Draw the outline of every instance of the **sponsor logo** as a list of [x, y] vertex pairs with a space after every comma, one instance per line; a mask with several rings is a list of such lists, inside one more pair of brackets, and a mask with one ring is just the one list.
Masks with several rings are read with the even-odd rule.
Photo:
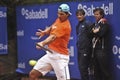
[[116, 46], [118, 45], [113, 45], [112, 52], [113, 50], [113, 54], [117, 55], [118, 53], [118, 59], [120, 56], [120, 47]]
[[78, 9], [84, 9], [86, 13], [86, 16], [93, 16], [94, 14], [93, 15], [93, 10], [98, 7], [102, 8], [104, 11], [106, 16], [107, 15], [113, 15], [113, 3], [111, 2], [112, 3], [104, 4], [104, 3], [100, 5], [102, 6], [94, 6], [92, 3], [89, 7], [89, 5], [78, 4]]
[[8, 16], [6, 14], [6, 12], [0, 11], [0, 18]]
[[120, 40], [120, 36], [115, 36], [116, 41], [117, 40]]
[[31, 39], [34, 40], [39, 40], [39, 37], [33, 36], [31, 36]]
[[7, 45], [5, 45], [1, 43], [0, 44], [0, 50], [7, 50], [8, 49]]
[[119, 36], [115, 36], [115, 38], [117, 42], [118, 43], [114, 44], [112, 49], [113, 53], [115, 56], [117, 61], [116, 64], [116, 68], [119, 69], [120, 69], [120, 63], [119, 65], [120, 55], [120, 48], [119, 44], [120, 38]]
[[18, 30], [17, 32], [17, 36], [24, 36], [24, 30]]
[[38, 11], [36, 10], [32, 10], [34, 9], [29, 10], [24, 8], [21, 9], [21, 13], [25, 18], [26, 19], [44, 19], [48, 18], [48, 9], [47, 8], [43, 9], [39, 9]]
[[26, 67], [25, 68], [25, 63], [24, 62], [20, 62], [19, 64], [18, 62], [18, 68], [22, 68], [25, 69]]

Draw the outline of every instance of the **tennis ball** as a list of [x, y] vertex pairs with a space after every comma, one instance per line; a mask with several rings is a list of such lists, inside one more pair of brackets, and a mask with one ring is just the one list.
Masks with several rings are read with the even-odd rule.
[[34, 66], [37, 62], [36, 60], [29, 60], [29, 64], [30, 66]]

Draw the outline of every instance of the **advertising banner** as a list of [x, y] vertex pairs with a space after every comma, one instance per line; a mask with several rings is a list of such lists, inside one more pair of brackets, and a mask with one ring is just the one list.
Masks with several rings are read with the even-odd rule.
[[0, 7], [0, 54], [7, 54], [8, 49], [7, 46], [8, 42], [7, 44], [7, 8], [5, 7]]
[[114, 10], [113, 11], [114, 13], [112, 17], [110, 18], [109, 18], [112, 28], [113, 33], [111, 34], [113, 34], [112, 37], [112, 41], [113, 41], [112, 45], [112, 49], [114, 56], [114, 73], [113, 73], [115, 77], [115, 80], [120, 80], [120, 74], [119, 76], [120, 72], [120, 30], [119, 32], [120, 28], [120, 25], [119, 27], [120, 22], [119, 18], [120, 20], [120, 14], [119, 16], [120, 12], [120, 8], [119, 10], [118, 8], [120, 1], [118, 0], [117, 1], [119, 2], [117, 2], [114, 0], [114, 9], [113, 7]]

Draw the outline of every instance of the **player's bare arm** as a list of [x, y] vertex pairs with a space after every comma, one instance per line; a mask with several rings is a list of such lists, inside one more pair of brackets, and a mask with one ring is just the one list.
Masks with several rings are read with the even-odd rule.
[[[46, 44], [47, 45], [53, 41], [55, 40], [56, 36], [57, 35], [50, 35], [50, 36], [46, 38], [46, 39], [42, 41], [37, 43], [38, 44], [42, 46], [43, 48]], [[40, 47], [38, 46], [35, 47], [38, 49], [40, 49]]]

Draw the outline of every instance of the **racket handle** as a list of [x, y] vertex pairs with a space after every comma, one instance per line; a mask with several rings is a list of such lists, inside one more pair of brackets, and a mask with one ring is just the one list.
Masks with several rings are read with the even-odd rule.
[[52, 51], [36, 43], [37, 47], [38, 46], [45, 51], [47, 51], [51, 53], [54, 53]]

